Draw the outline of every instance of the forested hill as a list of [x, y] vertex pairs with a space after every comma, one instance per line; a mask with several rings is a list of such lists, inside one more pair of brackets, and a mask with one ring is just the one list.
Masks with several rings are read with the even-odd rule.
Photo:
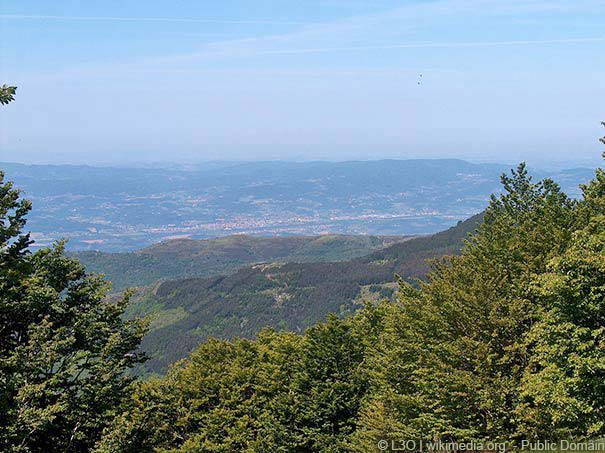
[[103, 273], [112, 284], [114, 291], [120, 291], [129, 287], [145, 286], [160, 280], [194, 277], [208, 277], [231, 273], [243, 266], [260, 262], [304, 262], [345, 260], [365, 255], [394, 243], [407, 240], [404, 236], [325, 235], [319, 236], [259, 237], [241, 235], [235, 235], [207, 240], [177, 239], [162, 242], [135, 252], [119, 253], [111, 253], [95, 251], [78, 252], [74, 254], [90, 273]]
[[208, 278], [192, 278], [164, 282], [140, 295], [131, 310], [131, 315], [155, 313], [152, 330], [143, 341], [143, 349], [152, 357], [146, 365], [150, 371], [163, 372], [170, 363], [186, 356], [193, 348], [208, 337], [229, 338], [237, 336], [250, 337], [266, 326], [301, 332], [307, 327], [325, 319], [330, 312], [345, 316], [354, 313], [364, 301], [378, 300], [392, 297], [396, 287], [396, 274], [408, 280], [424, 276], [429, 266], [427, 260], [458, 252], [468, 234], [474, 230], [480, 219], [478, 215], [444, 232], [395, 244], [366, 256], [342, 262], [308, 263], [276, 263], [258, 264], [242, 268], [233, 275]]

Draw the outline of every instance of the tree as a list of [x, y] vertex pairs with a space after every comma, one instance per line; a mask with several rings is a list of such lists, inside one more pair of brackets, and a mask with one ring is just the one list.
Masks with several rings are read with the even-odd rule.
[[[143, 360], [142, 354], [135, 352], [146, 329], [145, 323], [139, 319], [125, 321], [122, 317], [130, 296], [113, 301], [107, 299], [108, 284], [99, 276], [89, 275], [77, 261], [65, 255], [63, 242], [33, 253], [29, 250], [32, 240], [23, 230], [31, 204], [20, 198], [19, 193], [0, 171], [0, 451], [88, 451], [93, 447], [104, 429], [122, 408], [125, 396], [129, 393], [133, 378], [125, 375], [125, 371]], [[8, 97], [3, 97], [3, 103], [12, 100], [13, 89]]]
[[5, 105], [9, 103], [14, 100], [14, 95], [16, 94], [16, 90], [17, 88], [13, 86], [8, 86], [5, 84], [1, 86], [0, 87], [0, 105]]
[[187, 361], [173, 366], [166, 377], [141, 383], [132, 396], [132, 403], [115, 421], [112, 428], [100, 444], [99, 452], [132, 452], [174, 449], [185, 451], [229, 452], [236, 451], [295, 451], [299, 441], [294, 428], [294, 416], [296, 412], [296, 397], [293, 387], [293, 380], [300, 365], [300, 337], [290, 333], [281, 334], [265, 329], [255, 341], [238, 339], [231, 341], [210, 339], [193, 352]]
[[565, 252], [551, 258], [546, 271], [536, 277], [529, 294], [541, 308], [538, 319], [527, 335], [525, 347], [528, 352], [529, 360], [521, 386], [521, 402], [517, 410], [521, 433], [528, 438], [546, 434], [550, 439], [573, 436], [577, 438], [595, 438], [605, 434], [605, 423], [603, 415], [605, 408], [605, 171], [597, 168], [594, 180], [583, 187], [583, 197], [578, 210], [579, 225], [573, 235]]
[[29, 236], [20, 233], [30, 203], [17, 200], [17, 192], [0, 179], [0, 234], [2, 239], [0, 260], [0, 449], [20, 451], [51, 451], [55, 449], [70, 451], [86, 451], [92, 447], [105, 427], [119, 410], [133, 380], [123, 372], [144, 359], [141, 354], [135, 352], [145, 331], [143, 320], [124, 321], [122, 317], [128, 301], [128, 295], [115, 302], [106, 299], [108, 284], [97, 276], [88, 275], [77, 261], [65, 256], [63, 243], [31, 254], [28, 250]]
[[568, 250], [563, 254], [550, 260], [548, 271], [536, 277], [531, 294], [542, 308], [539, 317], [526, 336], [525, 345], [529, 357], [520, 388], [521, 401], [516, 410], [521, 434], [529, 439], [546, 436], [550, 438], [595, 438], [605, 434], [605, 422], [603, 415], [605, 404], [605, 261], [605, 216], [601, 214], [593, 218], [587, 227], [575, 233]]
[[353, 318], [341, 319], [332, 316], [325, 322], [312, 327], [302, 336], [265, 330], [254, 340], [237, 339], [229, 341], [211, 339], [201, 345], [183, 362], [172, 367], [166, 377], [142, 383], [133, 394], [131, 406], [117, 419], [99, 446], [100, 452], [130, 452], [162, 450], [224, 452], [245, 451], [305, 452], [310, 451], [347, 451], [349, 435], [355, 430], [360, 403], [367, 390], [367, 377], [363, 367], [364, 353], [378, 336], [385, 308], [368, 306]]
[[546, 270], [549, 258], [564, 252], [575, 225], [575, 204], [550, 180], [533, 183], [523, 164], [509, 176], [503, 175], [504, 194], [493, 198], [477, 233], [466, 245], [461, 255], [436, 263], [427, 280], [415, 287], [403, 282], [399, 302], [386, 319], [384, 330], [368, 363], [372, 371], [372, 395], [366, 399], [354, 444], [359, 450], [382, 439], [424, 438], [512, 440], [517, 434], [517, 425], [511, 415], [519, 401], [519, 388], [526, 360], [522, 339], [537, 317], [537, 307], [526, 295], [533, 276]]

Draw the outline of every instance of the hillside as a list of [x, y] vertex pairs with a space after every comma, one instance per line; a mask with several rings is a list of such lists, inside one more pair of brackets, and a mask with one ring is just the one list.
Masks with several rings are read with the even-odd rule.
[[159, 280], [176, 279], [191, 277], [210, 277], [234, 272], [243, 266], [260, 262], [294, 262], [337, 261], [350, 259], [368, 254], [391, 244], [409, 239], [404, 237], [349, 235], [326, 235], [313, 237], [299, 236], [270, 238], [235, 235], [216, 239], [204, 240], [178, 239], [163, 242], [135, 252], [119, 253], [110, 253], [94, 251], [79, 252], [73, 253], [86, 267], [89, 272], [103, 273], [112, 284], [114, 291], [120, 291], [128, 287], [137, 287], [149, 285]]
[[207, 278], [191, 278], [164, 282], [140, 294], [129, 315], [153, 314], [152, 330], [143, 341], [143, 348], [152, 358], [146, 365], [150, 371], [161, 372], [171, 363], [183, 357], [198, 344], [208, 337], [229, 338], [236, 336], [250, 337], [266, 326], [302, 332], [307, 327], [326, 318], [329, 313], [348, 315], [354, 313], [364, 300], [377, 300], [391, 297], [395, 289], [395, 274], [407, 279], [422, 277], [428, 270], [427, 260], [458, 252], [464, 240], [479, 222], [481, 216], [476, 216], [444, 232], [395, 244], [365, 256], [341, 262], [307, 263], [275, 263], [257, 264], [242, 268], [232, 275]]

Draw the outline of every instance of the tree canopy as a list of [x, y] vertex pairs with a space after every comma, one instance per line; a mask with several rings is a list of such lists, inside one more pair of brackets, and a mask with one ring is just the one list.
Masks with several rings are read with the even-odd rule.
[[[108, 284], [99, 276], [89, 275], [77, 261], [65, 255], [63, 241], [34, 253], [30, 252], [31, 238], [24, 230], [31, 205], [0, 172], [0, 451], [89, 451], [99, 439], [103, 430], [124, 407], [125, 397], [130, 394], [133, 378], [126, 375], [127, 370], [144, 359], [137, 349], [146, 327], [142, 319], [126, 320], [122, 316], [129, 299], [128, 295], [117, 300], [106, 299]], [[11, 102], [15, 89], [2, 87], [2, 104]]]

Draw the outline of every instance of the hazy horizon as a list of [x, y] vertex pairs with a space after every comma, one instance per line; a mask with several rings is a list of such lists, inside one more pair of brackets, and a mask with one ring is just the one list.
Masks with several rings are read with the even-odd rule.
[[143, 6], [111, 0], [102, 4], [65, 1], [47, 2], [28, 0], [17, 3], [0, 0], [0, 82], [18, 86], [16, 101], [0, 112], [0, 160], [30, 162], [105, 163], [229, 160], [349, 160], [391, 158], [459, 158], [467, 160], [514, 163], [523, 160], [540, 167], [553, 161], [592, 165], [599, 162], [598, 138], [603, 114], [601, 101], [605, 96], [602, 23], [605, 16], [605, 3], [595, 0], [566, 1], [558, 0], [464, 0], [355, 2], [340, 0], [318, 0], [296, 4], [279, 0], [218, 2], [213, 3], [157, 1]]
[[577, 168], [595, 168], [603, 166], [603, 157], [599, 155], [585, 158], [572, 158], [556, 160], [547, 156], [528, 159], [523, 158], [522, 152], [516, 157], [510, 156], [505, 156], [490, 158], [485, 156], [479, 157], [450, 155], [452, 156], [438, 156], [415, 154], [408, 156], [388, 156], [351, 155], [340, 158], [334, 156], [333, 158], [288, 156], [287, 158], [272, 157], [255, 159], [237, 158], [213, 158], [202, 159], [192, 156], [182, 156], [177, 158], [159, 157], [155, 158], [146, 154], [138, 156], [132, 154], [126, 159], [110, 155], [100, 156], [94, 159], [85, 154], [66, 154], [54, 153], [52, 157], [34, 156], [22, 158], [18, 155], [13, 155], [2, 153], [0, 157], [0, 163], [29, 165], [79, 166], [129, 168], [176, 168], [199, 167], [205, 165], [237, 165], [267, 162], [278, 163], [337, 163], [390, 161], [437, 160], [457, 160], [475, 164], [508, 165], [512, 168], [522, 162], [526, 163], [529, 167], [541, 170], [559, 170]]

